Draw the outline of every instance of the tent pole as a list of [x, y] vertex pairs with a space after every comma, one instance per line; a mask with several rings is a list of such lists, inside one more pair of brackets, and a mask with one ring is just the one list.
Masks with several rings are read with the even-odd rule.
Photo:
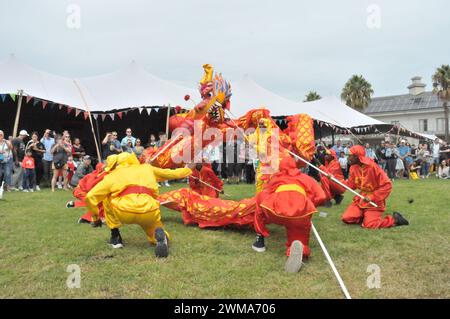
[[14, 138], [17, 137], [18, 126], [20, 117], [22, 102], [23, 94], [23, 90], [21, 89], [22, 90], [18, 90], [19, 96], [18, 100], [18, 104], [16, 114], [14, 126], [13, 131], [13, 136]]
[[334, 132], [335, 131], [331, 130], [332, 140], [332, 145], [334, 146], [335, 145], [335, 141]]
[[170, 114], [171, 108], [170, 103], [167, 108], [166, 126], [166, 135], [168, 139], [169, 137], [169, 124]]
[[98, 142], [97, 139], [94, 128], [91, 113], [89, 107], [85, 98], [78, 84], [75, 79], [73, 81], [76, 86], [83, 101], [85, 105], [86, 110], [88, 113], [89, 119], [91, 126], [92, 135], [93, 135], [97, 153], [99, 163], [100, 161], [101, 163], [101, 155]]

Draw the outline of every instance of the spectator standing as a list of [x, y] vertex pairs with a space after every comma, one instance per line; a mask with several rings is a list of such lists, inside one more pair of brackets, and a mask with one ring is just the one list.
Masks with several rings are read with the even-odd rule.
[[77, 166], [82, 162], [83, 158], [86, 154], [84, 147], [81, 144], [81, 142], [79, 138], [75, 138], [73, 142], [72, 148], [73, 152], [72, 153], [73, 159]]
[[43, 157], [45, 152], [46, 152], [44, 144], [39, 141], [39, 137], [37, 132], [33, 132], [31, 136], [31, 140], [27, 143], [26, 150], [30, 149], [31, 150], [35, 165], [35, 183], [34, 183], [36, 191], [40, 191], [40, 185], [43, 174]]
[[58, 137], [54, 146], [53, 146], [51, 151], [53, 156], [53, 163], [52, 167], [53, 171], [53, 177], [51, 183], [52, 192], [54, 192], [58, 176], [61, 174], [64, 180], [64, 189], [67, 190], [67, 168], [68, 154], [71, 154], [71, 149], [67, 147], [62, 137]]
[[[159, 135], [159, 141], [157, 143], [157, 147], [161, 148], [162, 146], [163, 148], [164, 144], [168, 141], [167, 136], [164, 132], [160, 132]], [[170, 185], [167, 180], [165, 181], [163, 181], [163, 185], [167, 187], [171, 186]]]
[[339, 156], [338, 161], [340, 165], [342, 171], [345, 179], [349, 178], [348, 177], [348, 159], [344, 152], [342, 151]]
[[379, 146], [376, 150], [376, 154], [378, 162], [378, 165], [384, 170], [386, 170], [386, 156], [385, 158], [386, 148], [384, 140], [383, 142], [382, 140]]
[[41, 140], [41, 142], [44, 146], [45, 150], [45, 152], [43, 155], [42, 166], [43, 164], [43, 178], [44, 178], [50, 187], [51, 184], [51, 176], [52, 166], [53, 156], [51, 152], [53, 146], [54, 146], [55, 142], [54, 138], [51, 135], [51, 131], [47, 128], [44, 133], [44, 135]]
[[36, 176], [35, 175], [35, 162], [33, 156], [32, 158], [32, 153], [31, 149], [27, 149], [25, 153], [26, 153], [22, 162], [21, 165], [24, 172], [22, 188], [23, 188], [23, 192], [34, 192]]
[[343, 150], [344, 152], [344, 148], [341, 146], [341, 142], [339, 141], [337, 141], [335, 145], [332, 147], [333, 149], [336, 153], [336, 154], [340, 154]]
[[135, 154], [138, 159], [142, 154], [144, 150], [144, 147], [141, 145], [142, 143], [140, 138], [137, 138], [136, 141], [136, 143], [132, 150]]
[[118, 154], [122, 152], [122, 148], [120, 143], [117, 139], [117, 132], [113, 131], [112, 133], [108, 132], [102, 142], [103, 148], [103, 160], [107, 160], [105, 159], [110, 155]]
[[389, 179], [394, 179], [396, 175], [396, 161], [397, 161], [393, 143], [389, 143], [387, 142], [385, 143], [386, 147], [385, 153], [386, 163], [386, 167]]
[[421, 166], [421, 172], [422, 178], [428, 178], [429, 176], [430, 163], [432, 163], [433, 159], [432, 155], [431, 154], [428, 149], [428, 145], [427, 144], [423, 144], [421, 149], [418, 154], [422, 159]]
[[10, 190], [11, 186], [12, 162], [12, 145], [9, 141], [4, 138], [4, 132], [0, 129], [0, 186], [3, 180], [4, 181], [8, 190]]
[[438, 178], [438, 167], [440, 163], [440, 154], [441, 146], [437, 137], [434, 141], [434, 144], [433, 142], [431, 150], [432, 152], [432, 156], [435, 172], [436, 170], [436, 175]]
[[21, 164], [25, 156], [25, 151], [26, 149], [24, 141], [29, 135], [26, 130], [21, 130], [18, 137], [12, 140], [13, 151], [14, 163], [12, 182], [14, 186], [18, 186], [19, 190], [23, 190], [23, 176], [24, 172], [21, 166]]
[[367, 157], [375, 161], [377, 161], [377, 157], [375, 151], [371, 148], [369, 143], [366, 143], [365, 145], [366, 157]]
[[136, 143], [136, 138], [132, 136], [132, 132], [131, 128], [127, 128], [126, 131], [126, 135], [121, 141], [121, 146], [123, 147], [128, 146], [129, 142], [130, 140], [131, 142], [131, 148], [135, 147]]
[[76, 166], [72, 155], [70, 155], [68, 156], [67, 165], [67, 177], [68, 187], [70, 188], [72, 178], [76, 170]]

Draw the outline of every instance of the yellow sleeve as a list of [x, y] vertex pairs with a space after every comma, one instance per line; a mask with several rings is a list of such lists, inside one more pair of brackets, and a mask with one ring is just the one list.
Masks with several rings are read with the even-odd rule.
[[92, 212], [92, 216], [94, 221], [96, 220], [99, 214], [98, 206], [103, 200], [107, 198], [111, 191], [110, 190], [110, 186], [111, 186], [107, 179], [105, 178], [100, 182], [93, 188], [90, 190], [86, 196], [86, 204], [88, 209]]
[[171, 169], [163, 169], [155, 167], [153, 167], [152, 166], [155, 177], [158, 182], [168, 180], [177, 179], [181, 179], [186, 177], [192, 174], [192, 173], [191, 169], [187, 168]]

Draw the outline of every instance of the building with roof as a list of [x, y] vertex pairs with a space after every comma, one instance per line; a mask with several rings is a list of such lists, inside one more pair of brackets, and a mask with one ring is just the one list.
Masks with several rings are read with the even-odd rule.
[[445, 132], [445, 119], [443, 105], [442, 101], [438, 100], [437, 95], [432, 92], [426, 90], [426, 84], [421, 82], [422, 78], [418, 76], [412, 78], [412, 84], [408, 86], [409, 94], [373, 98], [364, 112], [367, 115], [389, 124], [394, 124], [412, 131], [424, 134], [433, 134], [443, 139]]

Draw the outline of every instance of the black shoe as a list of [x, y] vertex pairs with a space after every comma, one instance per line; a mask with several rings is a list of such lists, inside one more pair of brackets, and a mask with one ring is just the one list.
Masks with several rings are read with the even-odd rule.
[[168, 257], [169, 253], [168, 246], [168, 240], [167, 236], [162, 228], [157, 228], [155, 231], [155, 237], [157, 241], [156, 247], [155, 250], [155, 256], [158, 258], [164, 258]]
[[335, 201], [336, 205], [342, 204], [341, 203], [344, 198], [344, 196], [342, 195], [337, 195], [334, 197]]
[[114, 248], [123, 248], [123, 242], [119, 231], [117, 228], [111, 230], [111, 235], [110, 242], [109, 242], [112, 246]]
[[75, 205], [73, 201], [70, 201], [66, 203], [66, 208], [73, 208]]
[[324, 202], [321, 206], [329, 208], [332, 207], [332, 202], [330, 201], [326, 201], [328, 202]]
[[265, 245], [264, 238], [261, 234], [257, 234], [256, 239], [252, 246], [253, 250], [254, 250], [258, 252], [264, 252], [266, 250]]
[[408, 219], [407, 221], [399, 212], [393, 212], [393, 217], [395, 221], [395, 224], [396, 226], [409, 225]]
[[86, 223], [90, 224], [91, 223], [87, 220], [82, 218], [79, 218], [78, 223], [79, 224]]

